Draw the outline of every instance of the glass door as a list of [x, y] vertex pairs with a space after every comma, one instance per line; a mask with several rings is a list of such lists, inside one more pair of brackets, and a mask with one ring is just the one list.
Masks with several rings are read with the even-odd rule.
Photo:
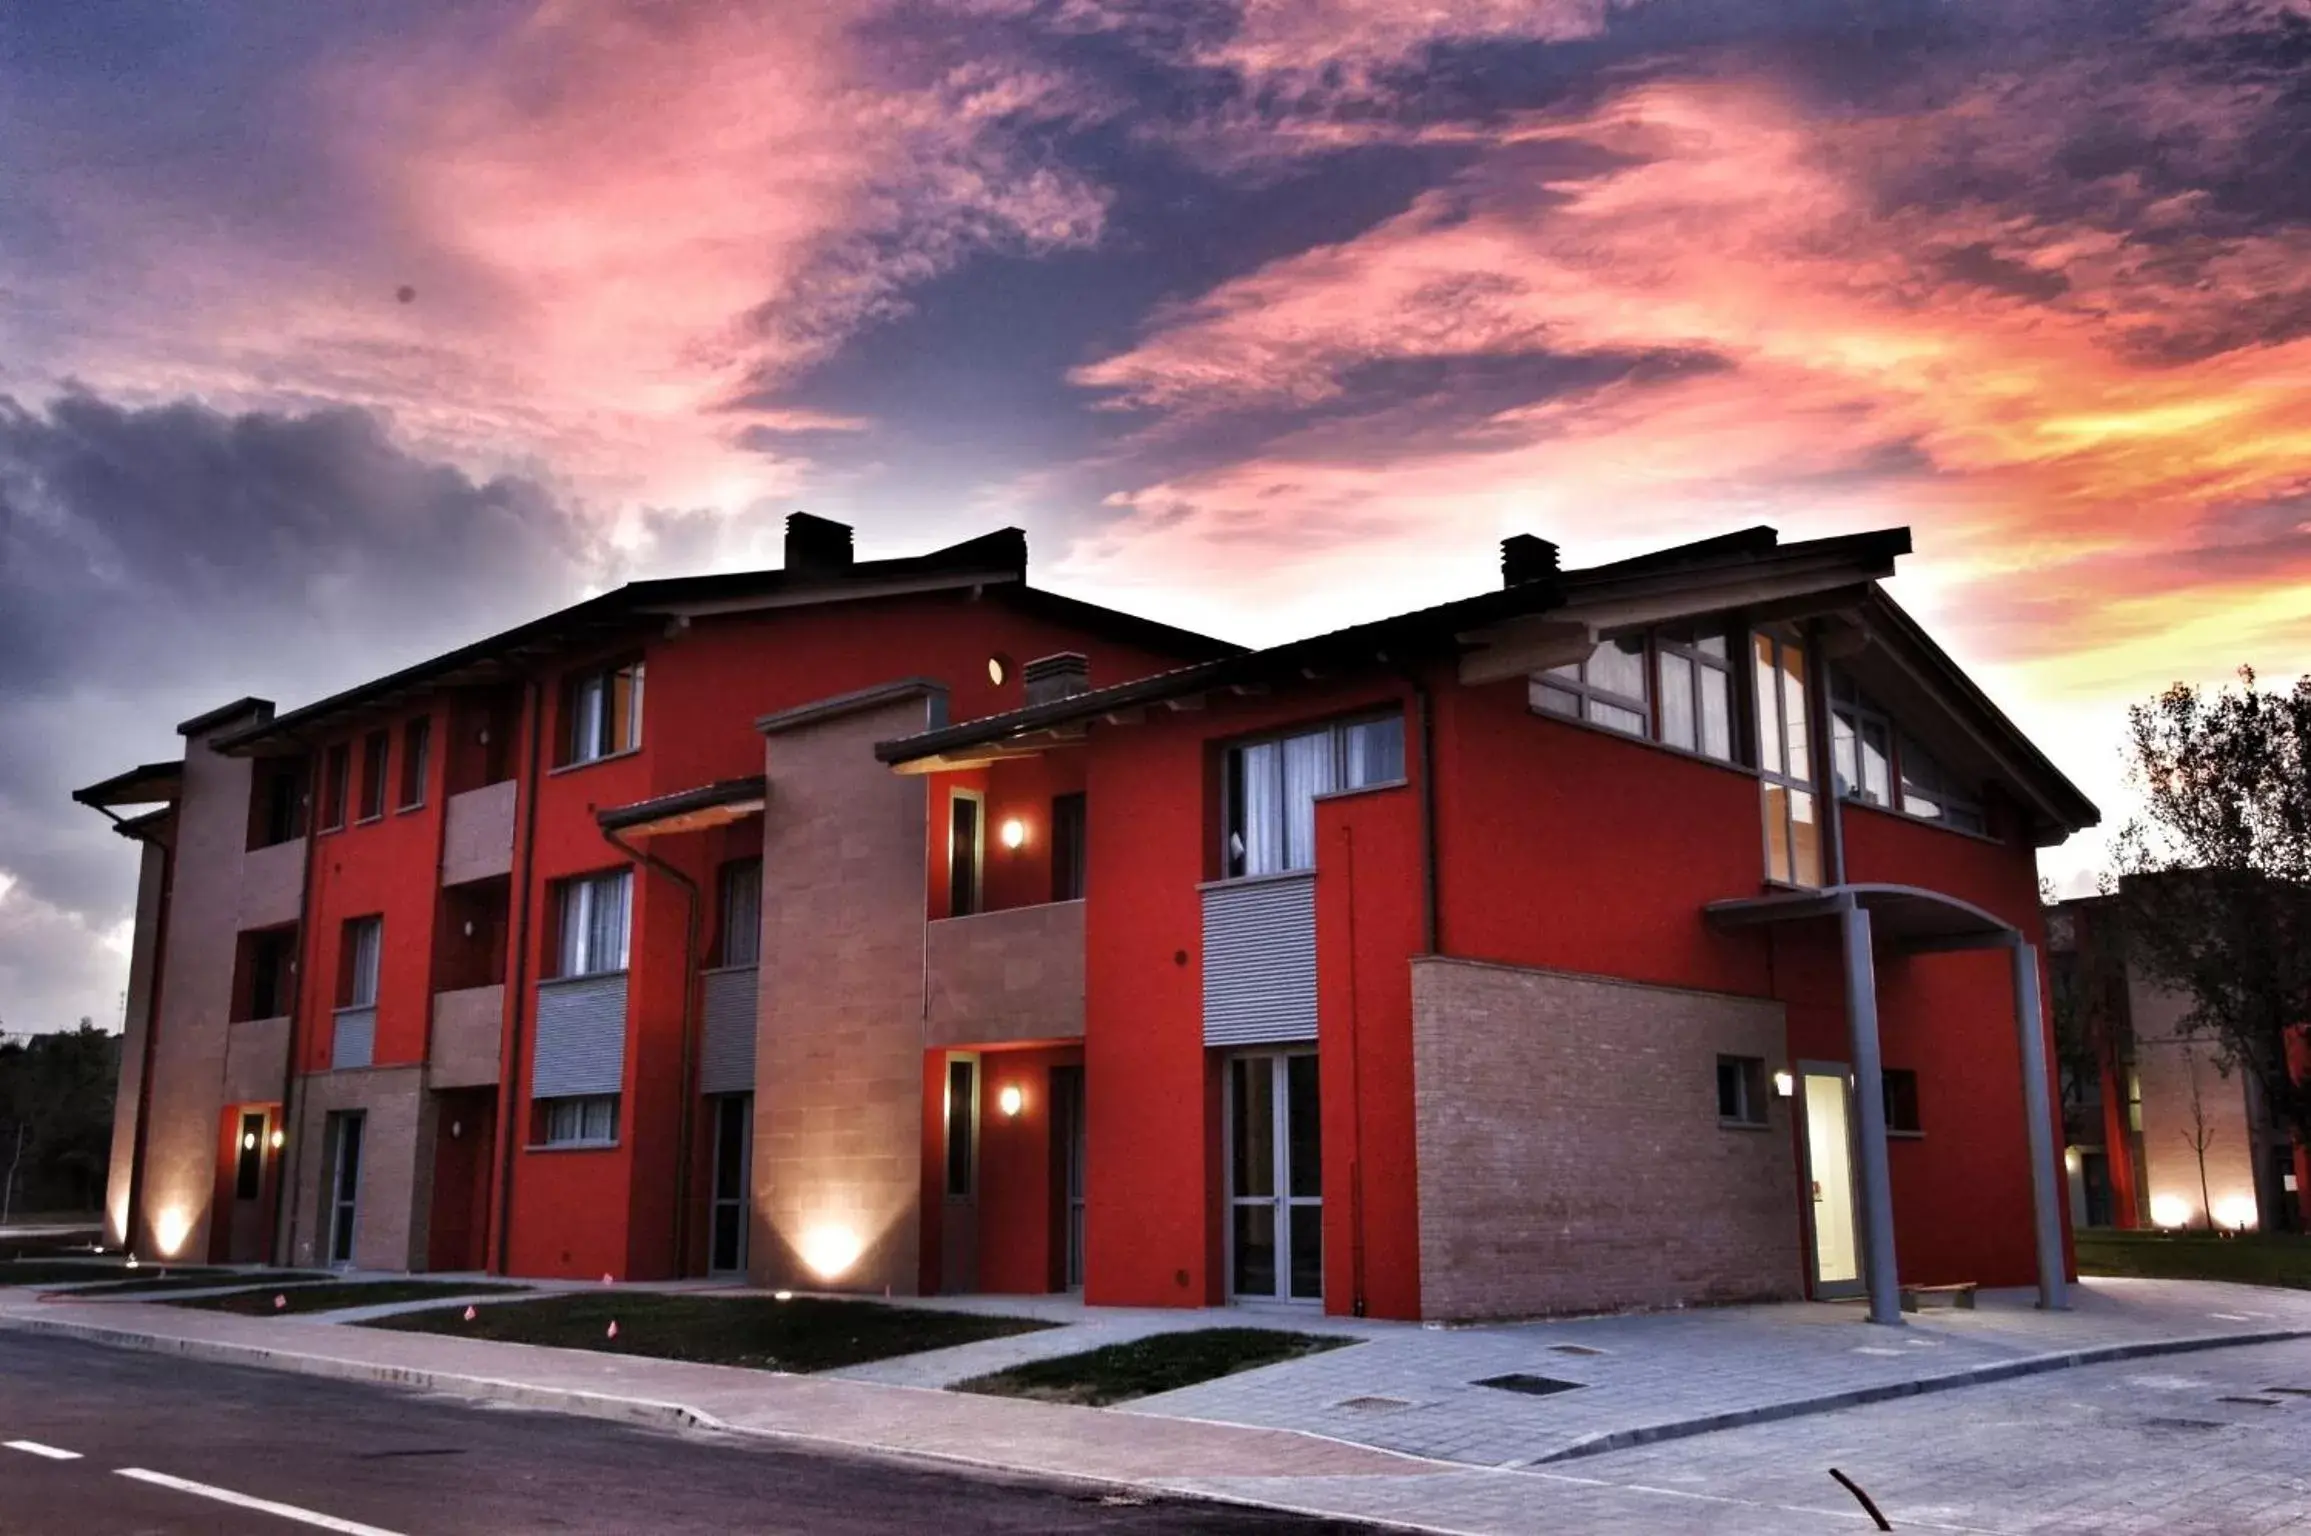
[[334, 1266], [350, 1266], [354, 1259], [364, 1115], [360, 1112], [342, 1112], [330, 1115], [329, 1143], [331, 1158], [331, 1214], [329, 1236], [329, 1262]]
[[1320, 1300], [1322, 1295], [1322, 1188], [1317, 1056], [1311, 1051], [1241, 1055], [1229, 1060], [1229, 1266], [1231, 1295], [1237, 1299]]
[[1060, 1140], [1064, 1207], [1061, 1216], [1063, 1236], [1063, 1288], [1077, 1291], [1083, 1287], [1085, 1258], [1087, 1134], [1085, 1114], [1084, 1069], [1080, 1067], [1054, 1067], [1051, 1079], [1056, 1135]]
[[1803, 1078], [1810, 1226], [1812, 1238], [1814, 1295], [1827, 1298], [1860, 1294], [1862, 1287], [1858, 1253], [1847, 1069], [1841, 1065], [1806, 1067]]
[[741, 1274], [747, 1267], [747, 1213], [749, 1193], [752, 1133], [752, 1094], [734, 1094], [715, 1097], [713, 1178], [710, 1199], [710, 1245], [708, 1264], [709, 1274]]

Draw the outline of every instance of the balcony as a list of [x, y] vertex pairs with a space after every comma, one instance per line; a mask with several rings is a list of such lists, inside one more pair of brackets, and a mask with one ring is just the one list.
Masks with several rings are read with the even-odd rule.
[[286, 1076], [290, 1021], [285, 1015], [231, 1022], [227, 1032], [222, 1100], [227, 1103], [259, 1103], [279, 1099]]
[[932, 921], [927, 930], [927, 1045], [953, 1047], [1080, 1037], [1084, 1031], [1084, 903], [1070, 900]]
[[509, 874], [516, 812], [516, 781], [508, 779], [447, 797], [441, 861], [441, 883], [446, 886]]
[[699, 1091], [703, 1094], [751, 1093], [755, 1087], [755, 1050], [758, 990], [757, 967], [749, 965], [711, 969], [702, 973], [702, 1037], [699, 1072]]
[[433, 1027], [428, 1063], [428, 1086], [438, 1089], [495, 1086], [499, 1081], [504, 999], [503, 986], [495, 984], [435, 992], [433, 999]]
[[301, 915], [305, 866], [306, 840], [301, 837], [246, 851], [239, 885], [236, 927], [242, 930], [269, 928], [296, 923]]

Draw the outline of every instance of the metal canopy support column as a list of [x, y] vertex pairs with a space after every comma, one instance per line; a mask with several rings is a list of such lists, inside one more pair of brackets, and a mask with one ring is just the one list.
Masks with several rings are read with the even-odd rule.
[[2059, 1177], [2049, 1104], [2049, 1087], [2037, 951], [2018, 934], [2011, 946], [2012, 966], [2034, 1218], [2040, 1308], [2050, 1310], [2067, 1310], [2066, 1286], [2056, 1181]]
[[1849, 898], [1838, 913], [1843, 950], [1857, 1140], [1857, 1172], [1863, 1219], [1863, 1261], [1871, 1323], [1899, 1326], [1903, 1323], [1896, 1261], [1870, 912]]

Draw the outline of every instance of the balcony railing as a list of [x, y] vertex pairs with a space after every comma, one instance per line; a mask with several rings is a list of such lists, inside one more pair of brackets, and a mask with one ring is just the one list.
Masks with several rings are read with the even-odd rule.
[[926, 1018], [929, 1044], [953, 1046], [1078, 1037], [1084, 1032], [1084, 903], [1070, 900], [933, 921], [928, 926]]
[[367, 1068], [373, 1064], [376, 1011], [374, 1006], [339, 1008], [334, 1016], [331, 1062], [332, 1070]]
[[435, 1088], [494, 1086], [499, 1082], [504, 1000], [503, 984], [440, 991], [433, 995], [433, 1026], [428, 1065], [428, 1084]]
[[245, 852], [237, 902], [237, 927], [242, 930], [275, 927], [297, 922], [301, 916], [306, 845], [305, 838], [296, 838]]
[[510, 873], [515, 818], [517, 782], [511, 779], [449, 796], [445, 804], [440, 883], [448, 886]]
[[711, 969], [702, 973], [702, 1033], [698, 1090], [705, 1095], [754, 1092], [758, 988], [758, 967], [749, 965]]
[[1205, 1043], [1212, 1046], [1261, 1044], [1315, 1039], [1317, 1034], [1314, 874], [1309, 872], [1217, 882], [1203, 886], [1203, 987]]

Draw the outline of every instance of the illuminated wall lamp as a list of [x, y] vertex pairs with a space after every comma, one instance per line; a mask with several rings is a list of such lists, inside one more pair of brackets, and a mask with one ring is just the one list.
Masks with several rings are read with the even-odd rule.
[[997, 1101], [1000, 1112], [1007, 1118], [1014, 1118], [1021, 1113], [1024, 1103], [1024, 1094], [1017, 1084], [1007, 1084], [999, 1092]]
[[1002, 823], [999, 834], [1002, 845], [1007, 849], [1015, 850], [1021, 848], [1027, 841], [1028, 834], [1026, 824], [1021, 819], [1011, 818]]
[[1793, 1097], [1795, 1089], [1794, 1075], [1786, 1070], [1774, 1072], [1772, 1080], [1775, 1096], [1786, 1099]]
[[270, 1143], [272, 1150], [279, 1151], [285, 1146], [285, 1132], [277, 1128], [271, 1132]]

